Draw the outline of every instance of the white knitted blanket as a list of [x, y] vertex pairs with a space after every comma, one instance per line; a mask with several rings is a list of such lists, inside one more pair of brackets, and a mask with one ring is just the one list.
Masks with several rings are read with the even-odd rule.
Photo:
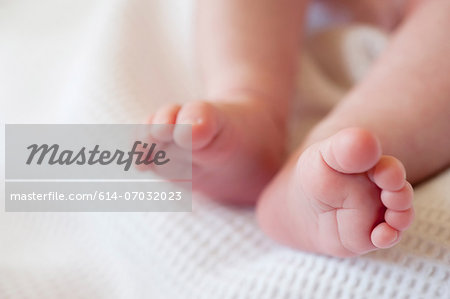
[[[274, 243], [261, 233], [255, 223], [253, 210], [227, 207], [204, 198], [195, 197], [192, 213], [10, 213], [0, 212], [0, 298], [291, 298], [450, 298], [450, 170], [417, 187], [415, 205], [418, 214], [415, 223], [396, 247], [351, 259], [338, 259], [290, 250]], [[169, 101], [187, 101], [197, 97], [198, 86], [190, 59], [191, 1], [145, 0], [48, 0], [42, 1], [6, 0], [0, 3], [0, 121], [5, 123], [139, 123], [162, 103]], [[293, 143], [364, 73], [374, 56], [385, 43], [385, 36], [371, 28], [352, 27], [316, 35], [309, 41], [303, 56], [302, 78], [299, 82], [299, 90], [303, 98], [297, 112], [302, 114], [302, 127], [293, 121]], [[327, 45], [333, 64], [322, 60], [311, 48]], [[0, 193], [4, 205], [4, 152], [1, 146], [0, 162], [2, 171]]]

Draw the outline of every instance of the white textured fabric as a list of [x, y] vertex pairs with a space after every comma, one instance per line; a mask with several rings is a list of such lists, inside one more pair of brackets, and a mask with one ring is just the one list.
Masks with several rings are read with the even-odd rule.
[[[255, 223], [253, 210], [227, 207], [199, 197], [195, 200], [192, 213], [8, 213], [0, 212], [0, 298], [306, 298], [450, 298], [450, 172], [448, 171], [417, 188], [415, 205], [418, 218], [397, 247], [350, 259], [340, 259], [293, 251], [275, 244], [261, 233]], [[189, 1], [99, 0], [64, 1], [60, 0], [32, 1], [0, 1], [0, 116], [3, 123], [139, 123], [163, 102], [195, 99], [198, 88], [189, 58], [190, 5]], [[345, 87], [329, 80], [319, 62], [306, 51], [300, 89], [304, 99], [299, 110], [306, 125], [294, 133], [299, 136], [342, 95]], [[357, 79], [367, 61], [354, 50], [381, 44], [380, 34], [367, 28], [356, 28], [341, 32], [338, 41], [326, 41], [339, 61], [348, 59], [340, 74], [349, 80]], [[2, 172], [0, 192], [3, 206], [4, 185]], [[2, 170], [5, 157], [1, 151]]]

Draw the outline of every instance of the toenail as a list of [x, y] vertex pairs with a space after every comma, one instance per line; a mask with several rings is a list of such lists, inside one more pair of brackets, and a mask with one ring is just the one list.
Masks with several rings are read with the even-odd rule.
[[194, 125], [200, 125], [204, 123], [204, 119], [201, 117], [196, 117], [186, 116], [188, 117], [183, 117], [181, 121], [183, 123]]
[[394, 244], [399, 238], [399, 233], [396, 229], [395, 231], [395, 238], [392, 240], [390, 244]]
[[204, 119], [200, 117], [198, 118], [195, 119], [195, 122], [192, 123], [195, 124], [193, 123], [198, 124], [199, 125], [204, 123]]

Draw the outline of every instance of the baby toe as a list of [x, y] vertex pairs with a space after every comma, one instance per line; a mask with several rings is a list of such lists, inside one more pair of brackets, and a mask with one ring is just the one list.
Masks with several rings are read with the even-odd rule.
[[222, 121], [220, 113], [212, 104], [202, 101], [189, 103], [183, 106], [178, 115], [177, 120], [177, 124], [192, 124], [191, 130], [189, 127], [189, 132], [181, 127], [176, 129], [174, 135], [175, 142], [182, 148], [198, 150], [208, 145], [218, 133], [222, 126]]
[[175, 124], [177, 116], [178, 113], [181, 107], [177, 104], [170, 104], [163, 107], [162, 107], [155, 113], [154, 114], [152, 118], [152, 123], [155, 124]]
[[412, 224], [414, 217], [414, 211], [411, 207], [410, 209], [403, 211], [396, 211], [388, 209], [385, 213], [385, 220], [391, 227], [400, 231], [402, 231], [406, 229]]
[[413, 199], [413, 189], [410, 183], [406, 182], [403, 188], [397, 191], [382, 190], [381, 195], [381, 199], [383, 204], [389, 209], [398, 211], [402, 211], [410, 209], [412, 205]]
[[371, 240], [374, 246], [375, 246], [379, 248], [387, 248], [391, 247], [399, 240], [400, 236], [400, 232], [392, 227], [388, 224], [385, 222], [378, 224], [373, 230], [371, 234]]
[[359, 128], [348, 128], [340, 131], [331, 137], [325, 142], [321, 144], [321, 153], [324, 160], [330, 167], [341, 173], [360, 173], [365, 172], [374, 166], [381, 156], [381, 148], [378, 139], [369, 131]]
[[380, 188], [385, 190], [394, 191], [400, 190], [405, 184], [406, 180], [406, 173], [405, 169], [403, 165], [399, 160], [394, 157], [390, 156], [382, 156], [379, 161], [371, 171], [369, 171], [369, 176], [372, 181]]
[[151, 123], [155, 125], [151, 129], [151, 136], [155, 139], [159, 141], [166, 142], [170, 142], [173, 138], [173, 129], [176, 122], [177, 115], [180, 109], [180, 105], [174, 104], [170, 104], [160, 109], [153, 115]]

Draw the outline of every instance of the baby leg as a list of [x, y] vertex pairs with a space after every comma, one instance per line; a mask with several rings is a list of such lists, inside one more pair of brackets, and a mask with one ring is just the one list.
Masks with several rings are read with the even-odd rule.
[[412, 190], [405, 178], [405, 167], [408, 180], [415, 184], [450, 164], [450, 86], [448, 76], [450, 69], [448, 33], [443, 28], [450, 28], [450, 2], [442, 0], [420, 2], [394, 35], [391, 44], [370, 73], [327, 118], [315, 128], [302, 146], [265, 190], [258, 203], [258, 219], [264, 231], [274, 238], [295, 248], [337, 256], [353, 256], [380, 248], [391, 247], [399, 241], [401, 233], [413, 221]]
[[295, 76], [305, 0], [200, 0], [198, 4], [197, 46], [201, 69], [205, 86], [205, 100], [193, 102], [182, 105], [169, 105], [158, 110], [151, 118], [151, 123], [162, 123], [193, 124], [192, 143], [186, 144], [184, 136], [158, 136], [167, 141], [172, 140], [181, 147], [192, 147], [193, 155], [193, 189], [205, 193], [215, 199], [237, 203], [254, 203], [262, 189], [280, 168], [283, 160], [285, 137], [285, 121], [290, 100], [293, 95]]

